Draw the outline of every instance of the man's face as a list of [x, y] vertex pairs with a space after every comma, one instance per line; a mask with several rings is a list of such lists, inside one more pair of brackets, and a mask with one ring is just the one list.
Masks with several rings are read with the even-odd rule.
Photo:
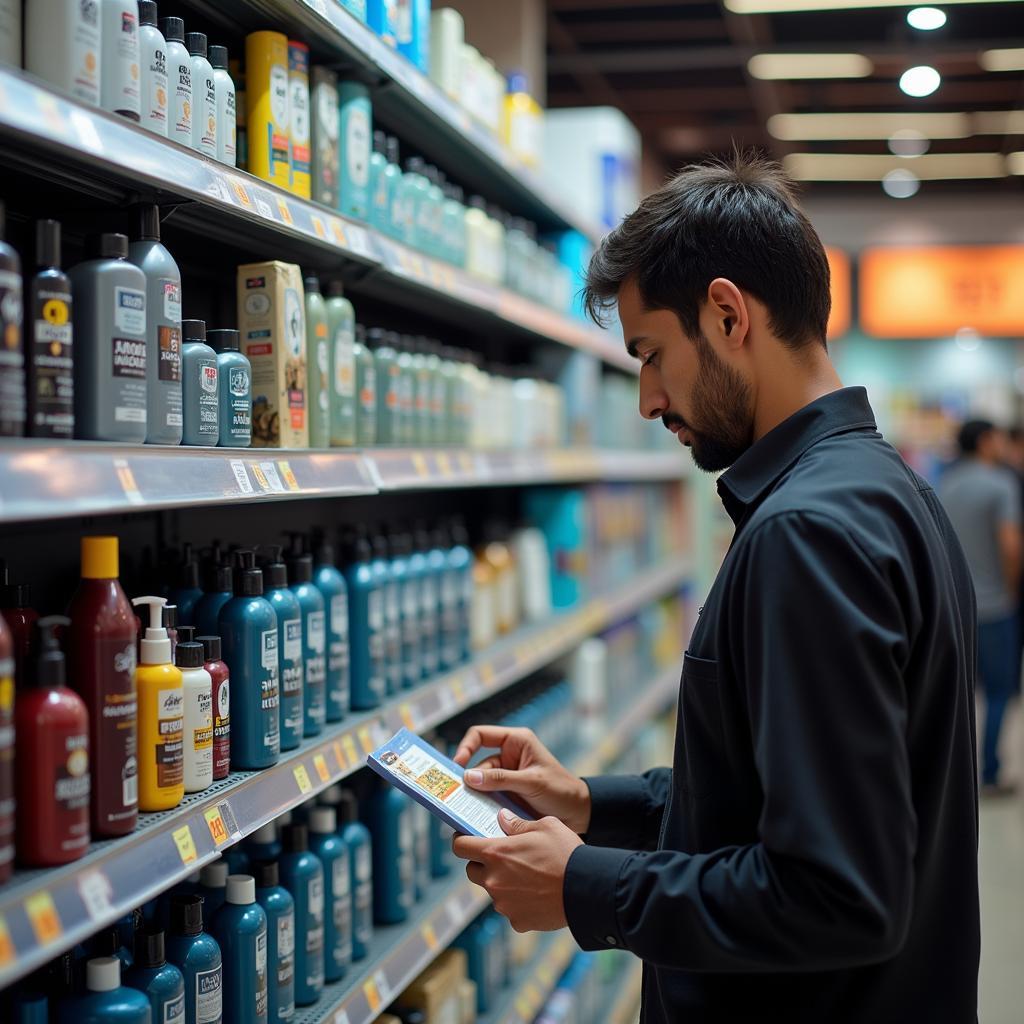
[[709, 472], [717, 472], [731, 466], [753, 443], [753, 400], [750, 386], [742, 374], [720, 358], [706, 333], [695, 339], [686, 337], [676, 313], [668, 310], [646, 310], [634, 281], [626, 281], [618, 295], [618, 308], [628, 349], [640, 362], [640, 413], [647, 419], [659, 418], [691, 452], [697, 467]]

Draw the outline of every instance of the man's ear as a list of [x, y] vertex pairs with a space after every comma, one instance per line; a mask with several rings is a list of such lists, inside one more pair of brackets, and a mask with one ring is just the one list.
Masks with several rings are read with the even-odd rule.
[[729, 347], [738, 348], [742, 346], [747, 338], [750, 326], [749, 311], [743, 294], [735, 284], [726, 278], [716, 278], [708, 285], [707, 300], [707, 310], [711, 315], [711, 326], [719, 335], [719, 341]]

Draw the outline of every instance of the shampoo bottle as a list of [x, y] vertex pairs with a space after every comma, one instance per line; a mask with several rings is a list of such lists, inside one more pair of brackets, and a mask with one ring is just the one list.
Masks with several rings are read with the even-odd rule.
[[440, 610], [439, 577], [429, 560], [430, 540], [423, 524], [417, 524], [413, 537], [414, 550], [409, 559], [409, 573], [418, 583], [420, 602], [421, 669], [423, 679], [431, 679], [438, 673], [440, 662]]
[[90, 783], [88, 710], [79, 696], [65, 685], [65, 658], [56, 637], [56, 630], [69, 625], [67, 618], [53, 616], [37, 620], [37, 639], [35, 664], [30, 683], [18, 694], [15, 709], [15, 734], [17, 738], [15, 765], [16, 846], [18, 859], [26, 866], [41, 867], [65, 864], [85, 854], [89, 841], [89, 805]]
[[217, 142], [217, 103], [216, 86], [213, 69], [207, 57], [208, 41], [205, 33], [191, 32], [186, 35], [186, 44], [190, 58], [193, 95], [192, 128], [192, 148], [205, 156], [216, 159], [218, 155]]
[[468, 662], [472, 656], [472, 635], [471, 624], [474, 599], [473, 568], [474, 564], [473, 555], [469, 545], [469, 536], [464, 524], [460, 519], [454, 519], [451, 525], [451, 537], [453, 544], [449, 550], [447, 558], [449, 571], [455, 572], [458, 580], [459, 602], [460, 662]]
[[252, 551], [238, 551], [236, 555], [235, 596], [220, 609], [219, 624], [223, 657], [229, 668], [233, 682], [232, 695], [231, 760], [233, 769], [253, 770], [268, 767], [277, 762], [280, 750], [278, 653], [278, 625], [275, 610], [263, 597], [263, 578]]
[[247, 357], [240, 353], [239, 331], [231, 329], [220, 329], [207, 331], [207, 341], [217, 354], [219, 394], [219, 446], [247, 448], [251, 446], [252, 432], [252, 404], [251, 365]]
[[375, 445], [377, 438], [377, 392], [376, 388], [377, 382], [375, 359], [373, 353], [367, 348], [365, 327], [358, 323], [355, 328], [355, 337], [353, 348], [356, 376], [357, 407], [356, 412], [356, 444], [363, 448]]
[[287, 567], [281, 559], [281, 547], [273, 544], [270, 548], [269, 562], [263, 568], [268, 588], [264, 596], [274, 609], [278, 626], [278, 655], [280, 698], [280, 750], [291, 750], [299, 745], [303, 736], [304, 668], [302, 640], [302, 614], [298, 600], [288, 585]]
[[[199, 643], [179, 641], [175, 654], [175, 665], [181, 670], [184, 701], [184, 784], [186, 793], [201, 792], [213, 783], [213, 739], [212, 680], [204, 665], [205, 659], [203, 645]], [[181, 627], [191, 632], [193, 627]]]
[[335, 280], [328, 284], [326, 304], [330, 350], [330, 382], [329, 393], [330, 415], [330, 446], [351, 446], [356, 444], [357, 427], [356, 396], [357, 377], [355, 347], [355, 314], [351, 302], [345, 297], [342, 282]]
[[199, 566], [194, 557], [191, 544], [187, 543], [183, 547], [182, 559], [175, 569], [176, 575], [175, 586], [169, 591], [168, 602], [177, 608], [177, 622], [184, 626], [194, 626], [195, 609], [200, 599], [204, 596], [199, 584]]
[[371, 832], [358, 820], [358, 807], [355, 796], [348, 790], [340, 789], [338, 806], [339, 834], [348, 847], [349, 855], [351, 888], [353, 899], [353, 960], [360, 960], [366, 957], [372, 937], [373, 927], [373, 861]]
[[227, 861], [222, 859], [206, 865], [200, 870], [198, 893], [203, 899], [203, 907], [204, 917], [209, 922], [213, 922], [217, 913], [224, 903], [226, 898], [226, 887], [229, 873]]
[[87, 105], [96, 106], [100, 103], [101, 40], [100, 7], [99, 3], [82, 3], [78, 0], [33, 0], [25, 5], [25, 39], [24, 56], [26, 69]]
[[286, 190], [291, 187], [289, 120], [289, 50], [287, 37], [278, 32], [260, 31], [246, 36], [246, 77], [248, 168], [251, 173]]
[[382, 130], [373, 130], [373, 147], [370, 159], [370, 203], [368, 220], [372, 227], [383, 233], [390, 233], [389, 216], [390, 212], [389, 201], [390, 197], [389, 192], [390, 183], [387, 172], [389, 166], [387, 156], [387, 134]]
[[72, 300], [70, 279], [61, 269], [61, 225], [56, 220], [41, 220], [36, 223], [36, 273], [29, 284], [29, 325], [26, 348], [27, 363], [28, 435], [33, 437], [70, 439], [74, 434]]
[[323, 868], [318, 858], [309, 851], [306, 825], [294, 824], [284, 827], [279, 867], [282, 884], [291, 892], [295, 906], [295, 1001], [298, 1006], [310, 1005], [318, 999], [324, 984], [324, 893]]
[[149, 606], [150, 624], [140, 645], [140, 659], [136, 674], [139, 727], [139, 809], [143, 811], [162, 811], [178, 806], [184, 795], [183, 756], [183, 697], [181, 671], [171, 663], [171, 643], [166, 630], [162, 625], [163, 598], [152, 596], [137, 598], [132, 602], [136, 607]]
[[217, 109], [216, 125], [217, 135], [217, 158], [220, 162], [232, 167], [236, 166], [237, 156], [237, 105], [236, 88], [229, 71], [229, 60], [227, 47], [212, 44], [208, 49], [208, 58], [213, 69]]
[[183, 428], [182, 443], [188, 445], [217, 446], [220, 436], [220, 385], [216, 352], [206, 344], [206, 324], [199, 320], [183, 320], [182, 324], [183, 408]]
[[227, 777], [230, 770], [230, 675], [228, 667], [221, 657], [221, 639], [217, 634], [197, 636], [196, 640], [204, 645], [204, 668], [211, 678], [211, 699], [213, 718], [213, 780], [218, 781]]
[[136, 828], [138, 807], [138, 759], [136, 661], [137, 627], [135, 613], [119, 583], [119, 550], [117, 537], [83, 537], [81, 541], [81, 581], [68, 607], [68, 653], [75, 668], [74, 686], [88, 707], [92, 775], [91, 826], [94, 837], [103, 838], [129, 834]]
[[348, 711], [350, 682], [349, 619], [347, 589], [344, 578], [334, 563], [334, 547], [321, 537], [316, 547], [314, 583], [323, 597], [325, 604], [327, 639], [326, 710], [326, 722], [340, 722]]
[[352, 960], [352, 906], [351, 875], [348, 846], [337, 833], [336, 810], [329, 806], [319, 806], [311, 810], [308, 824], [310, 849], [319, 859], [323, 867], [325, 903], [325, 939], [324, 943], [325, 979], [329, 983], [339, 980]]
[[176, 445], [182, 441], [182, 408], [181, 275], [175, 260], [161, 242], [160, 209], [155, 204], [140, 209], [138, 235], [129, 248], [129, 260], [143, 271], [146, 281], [146, 372], [148, 405], [146, 441], [150, 443]]
[[320, 288], [319, 279], [311, 275], [304, 279], [307, 345], [306, 361], [308, 382], [307, 391], [309, 398], [309, 444], [311, 448], [327, 448], [330, 442], [330, 347], [327, 310]]
[[291, 588], [299, 604], [302, 627], [302, 649], [304, 669], [303, 694], [303, 735], [307, 737], [318, 735], [322, 731], [326, 718], [326, 631], [324, 598], [313, 582], [313, 557], [295, 548], [289, 559], [288, 565]]
[[138, 8], [136, 0], [100, 0], [101, 18], [101, 107], [135, 122], [140, 122], [141, 113]]
[[373, 856], [373, 890], [374, 922], [381, 925], [398, 924], [406, 920], [415, 898], [414, 831], [411, 800], [402, 792], [385, 783], [376, 788], [369, 801], [368, 820], [374, 837]]
[[128, 261], [129, 247], [126, 235], [109, 233], [91, 237], [87, 246], [90, 258], [71, 269], [70, 276], [74, 298], [73, 322], [76, 347], [74, 358], [74, 396], [76, 437], [83, 439], [142, 443], [147, 433], [147, 351], [146, 276], [138, 267]]
[[300, 198], [311, 199], [311, 135], [309, 79], [309, 47], [304, 43], [288, 40], [289, 134], [291, 158], [291, 191]]
[[194, 622], [199, 633], [205, 635], [219, 635], [218, 621], [220, 610], [233, 597], [232, 572], [229, 565], [217, 563], [216, 556], [207, 567], [207, 575], [204, 585], [204, 595], [197, 603], [194, 610]]
[[371, 104], [367, 87], [359, 82], [340, 82], [339, 87], [340, 147], [340, 211], [345, 215], [365, 220], [369, 217], [370, 193], [370, 162], [372, 143], [372, 121]]
[[165, 139], [168, 135], [168, 94], [167, 43], [157, 26], [158, 18], [157, 3], [153, 0], [138, 0], [139, 20], [139, 39], [141, 86], [141, 125]]
[[402, 686], [407, 689], [418, 685], [423, 676], [421, 662], [422, 644], [420, 626], [420, 612], [419, 579], [410, 572], [409, 562], [412, 552], [412, 539], [407, 533], [392, 535], [390, 546], [391, 550], [391, 572], [399, 591], [401, 615], [401, 648]]
[[[0, 437], [19, 437], [25, 435], [26, 421], [25, 380], [25, 358], [22, 339], [23, 311], [21, 265], [19, 255], [12, 246], [0, 241], [0, 335], [5, 343], [0, 348]], [[0, 202], [0, 240], [5, 234], [5, 206]]]
[[401, 413], [401, 372], [398, 365], [396, 350], [392, 347], [390, 333], [376, 327], [368, 332], [367, 343], [374, 357], [375, 369], [377, 417], [375, 440], [377, 444], [393, 445], [398, 443]]
[[178, 967], [184, 977], [185, 997], [185, 1024], [221, 1024], [223, 996], [222, 958], [220, 949], [215, 939], [203, 931], [203, 898], [198, 895], [181, 894], [172, 897], [170, 903], [170, 927], [166, 940], [166, 953], [168, 961]]
[[279, 882], [279, 868], [276, 860], [260, 860], [254, 866], [257, 903], [263, 908], [267, 919], [267, 955], [269, 966], [267, 974], [268, 1014], [269, 1024], [282, 1024], [294, 1017], [295, 997], [295, 911], [292, 896]]
[[224, 1024], [268, 1024], [268, 922], [265, 912], [256, 899], [254, 877], [238, 873], [227, 878], [226, 901], [213, 918], [212, 931], [221, 949], [223, 966], [224, 1010]]
[[371, 548], [364, 534], [359, 533], [348, 538], [344, 554], [345, 565], [344, 574], [348, 591], [349, 609], [350, 665], [350, 703], [353, 710], [370, 710], [379, 706], [383, 699], [386, 687], [384, 664], [384, 602], [371, 565]]
[[58, 1007], [58, 1024], [150, 1024], [152, 1019], [149, 999], [146, 995], [134, 989], [121, 986], [121, 961], [115, 957], [98, 957], [88, 961], [86, 968], [86, 993], [63, 1000]]
[[183, 974], [176, 966], [167, 962], [165, 954], [165, 936], [162, 929], [148, 930], [136, 935], [134, 965], [125, 978], [126, 985], [143, 993], [149, 1000], [153, 1024], [185, 1024], [185, 999]]
[[371, 567], [378, 585], [383, 595], [384, 623], [384, 647], [386, 694], [391, 695], [397, 694], [402, 688], [403, 672], [401, 638], [401, 596], [398, 582], [393, 578], [388, 557], [387, 542], [383, 535], [378, 534], [371, 541], [373, 556]]
[[167, 45], [168, 96], [168, 138], [191, 149], [193, 133], [193, 86], [191, 57], [185, 46], [184, 21], [178, 17], [161, 18], [160, 29]]

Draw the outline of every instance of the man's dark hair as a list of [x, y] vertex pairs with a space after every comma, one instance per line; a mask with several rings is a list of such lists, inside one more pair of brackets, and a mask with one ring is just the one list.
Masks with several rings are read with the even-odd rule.
[[777, 164], [756, 153], [736, 153], [730, 158], [689, 165], [649, 196], [605, 238], [590, 262], [584, 292], [585, 310], [595, 322], [603, 323], [624, 282], [635, 277], [642, 300], [648, 308], [674, 310], [689, 338], [700, 336], [699, 315], [711, 280], [723, 276], [758, 299], [768, 309], [770, 329], [794, 350], [815, 342], [824, 345], [831, 302], [829, 265], [819, 237], [795, 201], [795, 184]]
[[964, 423], [959, 430], [957, 441], [960, 452], [964, 455], [971, 455], [976, 453], [982, 438], [995, 429], [994, 424], [988, 420], [976, 419]]

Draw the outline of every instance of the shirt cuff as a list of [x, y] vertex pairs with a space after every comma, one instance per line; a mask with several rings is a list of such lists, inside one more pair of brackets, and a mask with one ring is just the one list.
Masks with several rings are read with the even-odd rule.
[[649, 791], [643, 776], [623, 775], [590, 777], [583, 779], [590, 791], [591, 807], [590, 827], [583, 838], [588, 845], [629, 849], [643, 848], [652, 813]]
[[574, 850], [567, 864], [563, 885], [563, 904], [568, 924], [574, 939], [581, 949], [590, 951], [626, 947], [618, 924], [616, 905], [619, 878], [626, 863], [634, 854], [630, 851], [581, 845]]

